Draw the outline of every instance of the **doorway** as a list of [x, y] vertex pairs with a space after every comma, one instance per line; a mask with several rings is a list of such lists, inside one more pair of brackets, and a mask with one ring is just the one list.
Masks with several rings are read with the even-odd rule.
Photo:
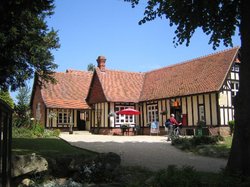
[[78, 130], [86, 130], [86, 113], [82, 111], [77, 111], [77, 126]]
[[171, 107], [170, 111], [172, 112], [170, 113], [175, 115], [175, 119], [179, 122], [182, 122], [182, 112], [181, 107]]

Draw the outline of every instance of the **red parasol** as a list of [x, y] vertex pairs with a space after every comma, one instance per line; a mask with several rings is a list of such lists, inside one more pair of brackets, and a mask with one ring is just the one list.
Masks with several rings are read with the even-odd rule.
[[126, 108], [126, 109], [121, 110], [117, 112], [117, 114], [126, 115], [139, 115], [140, 113], [140, 111], [130, 108]]

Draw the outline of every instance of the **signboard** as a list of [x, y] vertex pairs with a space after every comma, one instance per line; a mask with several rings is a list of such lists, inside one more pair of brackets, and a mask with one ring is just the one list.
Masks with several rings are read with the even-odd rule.
[[155, 121], [156, 122], [152, 122], [151, 124], [150, 131], [150, 135], [152, 133], [156, 133], [158, 136], [159, 130], [159, 122]]

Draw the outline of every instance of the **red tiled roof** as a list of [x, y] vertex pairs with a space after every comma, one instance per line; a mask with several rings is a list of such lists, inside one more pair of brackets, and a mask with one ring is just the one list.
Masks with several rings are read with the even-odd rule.
[[140, 101], [152, 100], [157, 99], [179, 96], [218, 91], [221, 87], [230, 69], [231, 65], [237, 54], [239, 48], [234, 48], [232, 49], [216, 53], [189, 61], [171, 66], [148, 72], [145, 75], [144, 83], [141, 94]]
[[140, 95], [143, 83], [144, 75], [144, 73], [139, 73], [120, 71], [111, 70], [105, 69], [105, 71], [100, 71], [100, 69], [96, 67], [97, 76], [98, 76], [102, 86], [103, 91], [107, 101], [112, 102], [139, 102]]
[[93, 73], [84, 71], [67, 70], [66, 73], [55, 73], [55, 77], [58, 83], [54, 84], [48, 83], [45, 88], [44, 86], [41, 91], [42, 97], [47, 108], [63, 108], [78, 109], [82, 109], [89, 108], [88, 104], [86, 103], [85, 99], [87, 95], [89, 87]]

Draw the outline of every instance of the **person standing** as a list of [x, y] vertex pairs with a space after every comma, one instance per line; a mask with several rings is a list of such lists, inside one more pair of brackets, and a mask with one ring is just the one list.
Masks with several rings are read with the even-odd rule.
[[176, 119], [175, 120], [175, 116], [176, 115], [172, 114], [170, 116], [169, 122], [170, 121], [168, 137], [167, 141], [173, 140], [172, 139], [172, 138], [174, 134], [174, 127], [179, 128], [179, 125], [181, 125], [181, 123], [178, 123]]

